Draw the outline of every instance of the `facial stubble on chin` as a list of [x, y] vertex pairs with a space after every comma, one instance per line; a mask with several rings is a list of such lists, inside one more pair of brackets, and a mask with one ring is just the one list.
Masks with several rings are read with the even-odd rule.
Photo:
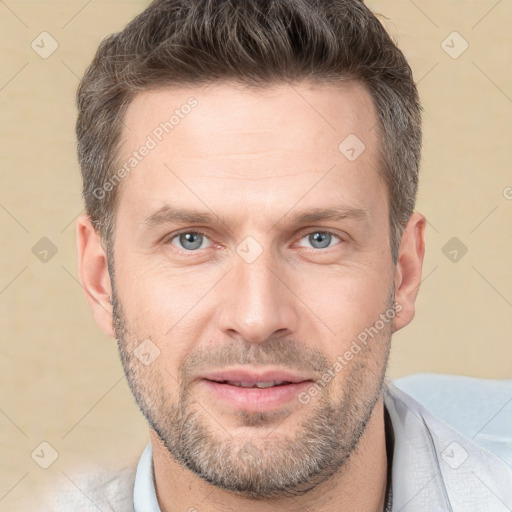
[[[389, 356], [391, 330], [390, 325], [364, 347], [343, 370], [341, 379], [334, 378], [319, 394], [316, 401], [299, 407], [311, 409], [292, 427], [287, 419], [297, 408], [267, 413], [236, 412], [236, 417], [239, 425], [248, 429], [247, 435], [232, 435], [207, 403], [201, 403], [193, 397], [190, 375], [202, 366], [206, 368], [219, 368], [236, 364], [279, 365], [295, 370], [310, 370], [321, 377], [332, 365], [322, 353], [292, 339], [274, 339], [262, 344], [253, 344], [243, 341], [231, 341], [217, 350], [196, 351], [179, 366], [179, 375], [175, 377], [157, 361], [164, 360], [161, 356], [150, 366], [143, 365], [133, 354], [133, 350], [142, 339], [133, 335], [112, 282], [113, 292], [113, 319], [121, 359], [129, 386], [142, 413], [173, 459], [199, 477], [213, 485], [251, 499], [264, 499], [305, 494], [346, 466], [350, 456], [354, 452], [382, 392]], [[178, 386], [178, 400], [172, 403], [166, 391], [171, 386]], [[394, 296], [391, 292], [387, 307], [392, 307]], [[170, 350], [169, 345], [163, 346], [160, 342], [160, 351]]]

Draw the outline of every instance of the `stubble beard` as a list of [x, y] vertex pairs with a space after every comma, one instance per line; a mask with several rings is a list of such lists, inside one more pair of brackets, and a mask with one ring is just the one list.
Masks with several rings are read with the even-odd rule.
[[[146, 368], [132, 353], [138, 342], [130, 333], [120, 303], [113, 289], [114, 325], [121, 359], [130, 388], [142, 413], [173, 459], [199, 477], [213, 485], [251, 499], [263, 499], [303, 495], [336, 473], [343, 470], [366, 428], [376, 404], [381, 396], [388, 363], [391, 335], [391, 327], [385, 329], [362, 350], [309, 404], [298, 406], [309, 409], [294, 429], [287, 418], [297, 407], [279, 412], [253, 413], [238, 411], [237, 420], [239, 425], [247, 427], [247, 435], [232, 435], [221, 425], [219, 420], [192, 396], [193, 388], [187, 379], [191, 366], [184, 363], [180, 368], [178, 401], [172, 402], [166, 389], [177, 384], [168, 371], [156, 363]], [[268, 344], [255, 346], [244, 342], [233, 346], [233, 351], [241, 356], [238, 360], [241, 364], [277, 363], [297, 359], [297, 345], [289, 340], [275, 340]], [[327, 361], [323, 355], [316, 352], [303, 357], [303, 365], [313, 363], [327, 371]]]

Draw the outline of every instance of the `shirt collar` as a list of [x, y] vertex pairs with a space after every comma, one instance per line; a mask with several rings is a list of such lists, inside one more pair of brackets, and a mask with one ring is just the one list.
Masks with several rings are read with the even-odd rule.
[[448, 500], [442, 480], [438, 479], [438, 464], [437, 457], [432, 445], [431, 434], [425, 422], [423, 414], [424, 408], [413, 399], [387, 381], [384, 390], [384, 401], [385, 409], [389, 415], [394, 438], [393, 459], [391, 474], [391, 492], [393, 504], [390, 510], [413, 510], [417, 512], [429, 512], [433, 510], [442, 510], [450, 512], [452, 509]]
[[151, 444], [148, 444], [145, 449], [139, 461], [136, 472], [134, 490], [134, 512], [161, 512], [158, 502], [156, 492], [154, 481], [152, 450]]

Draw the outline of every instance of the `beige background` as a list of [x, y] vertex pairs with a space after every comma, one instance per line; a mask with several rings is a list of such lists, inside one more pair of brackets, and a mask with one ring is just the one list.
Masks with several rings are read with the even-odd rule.
[[[1, 446], [0, 510], [50, 510], [42, 491], [57, 484], [74, 491], [79, 468], [95, 463], [112, 469], [135, 463], [147, 439], [146, 427], [125, 384], [114, 341], [104, 337], [95, 326], [76, 278], [74, 220], [82, 211], [79, 173], [74, 152], [75, 92], [78, 81], [103, 36], [120, 29], [147, 4], [143, 1], [36, 1], [8, 0], [0, 3], [0, 32], [2, 59], [0, 74], [2, 186], [0, 192], [0, 218], [3, 239], [0, 284], [0, 309], [2, 324], [0, 420]], [[369, 1], [371, 7], [387, 16], [386, 24], [409, 59], [418, 82], [424, 108], [424, 153], [418, 208], [429, 220], [424, 278], [414, 323], [395, 337], [390, 370], [391, 378], [417, 372], [438, 372], [492, 378], [512, 377], [512, 236], [512, 152], [512, 4], [507, 1]], [[43, 440], [51, 444], [60, 456], [47, 470], [41, 469], [30, 456]], [[43, 60], [30, 46], [46, 30], [59, 44], [57, 51]], [[42, 237], [50, 238], [58, 252], [44, 263], [31, 250]], [[467, 247], [467, 253], [452, 263], [442, 249], [453, 236]], [[442, 45], [453, 55], [465, 45], [454, 30], [470, 45], [456, 60], [446, 53]]]

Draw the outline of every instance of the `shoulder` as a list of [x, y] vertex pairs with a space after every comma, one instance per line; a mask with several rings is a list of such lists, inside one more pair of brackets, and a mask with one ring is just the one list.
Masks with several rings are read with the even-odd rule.
[[[500, 403], [508, 390], [508, 401], [511, 397], [509, 381], [499, 381], [500, 385], [463, 377], [428, 375], [423, 374], [391, 383], [387, 383], [384, 399], [392, 424], [395, 441], [393, 457], [393, 501], [406, 512], [410, 510], [419, 511], [436, 509], [459, 511], [474, 510], [485, 511], [512, 510], [512, 468], [506, 462], [512, 441], [506, 402]], [[486, 434], [494, 421], [492, 437]]]
[[443, 421], [455, 430], [478, 445], [495, 454], [512, 468], [512, 380], [498, 380], [441, 374], [421, 373], [400, 378], [393, 381], [394, 385], [404, 391], [418, 402], [437, 418]]
[[99, 512], [133, 512], [133, 492], [135, 476], [135, 469], [124, 469], [107, 473], [105, 470], [95, 470], [75, 475], [71, 478], [67, 475], [60, 485], [49, 492], [47, 498], [53, 512], [68, 512], [72, 510], [79, 510], [83, 512]]

